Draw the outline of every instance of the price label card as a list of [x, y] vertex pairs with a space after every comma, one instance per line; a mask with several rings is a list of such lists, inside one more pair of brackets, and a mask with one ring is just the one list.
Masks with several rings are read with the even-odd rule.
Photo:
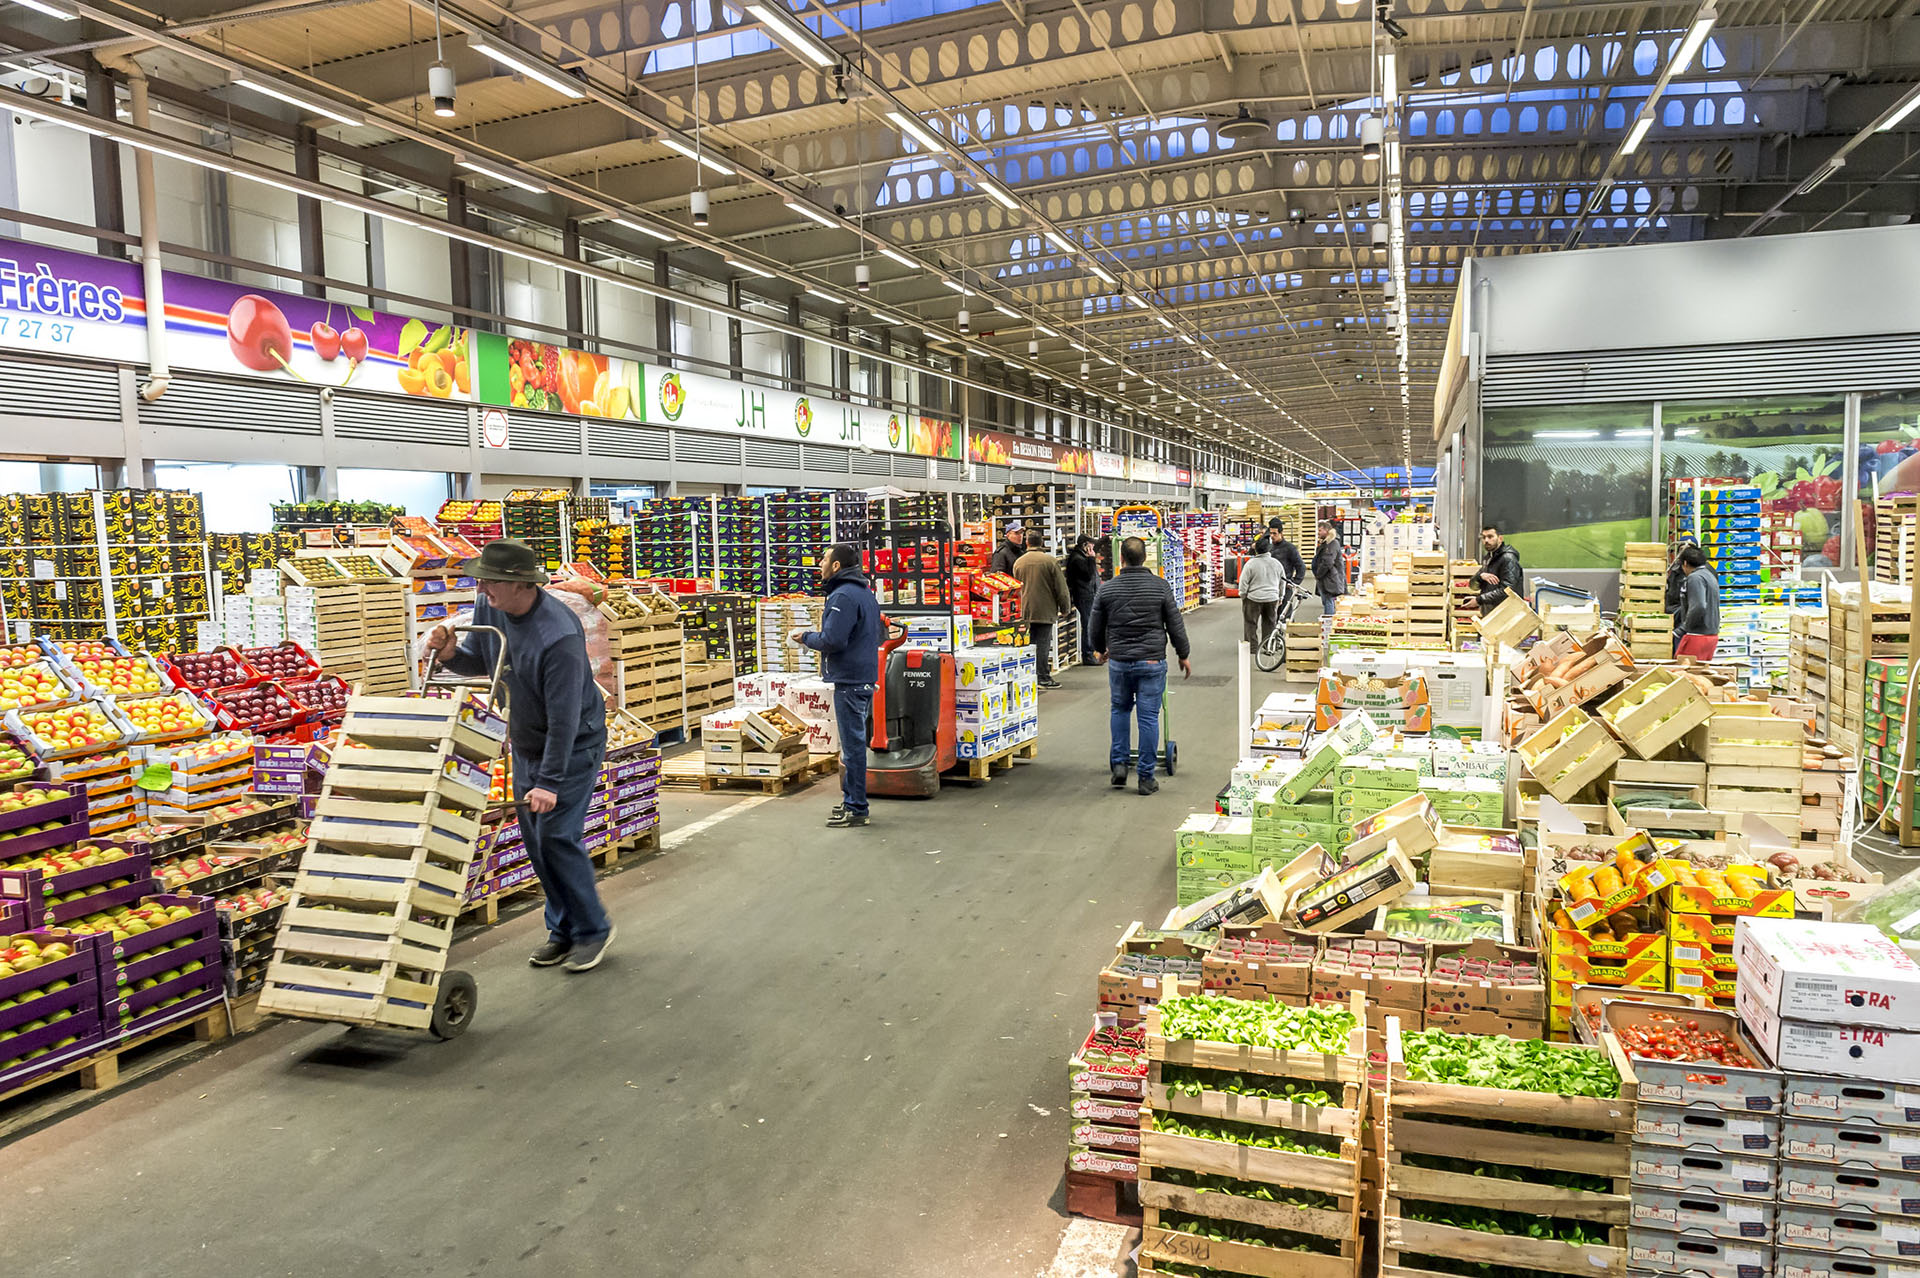
[[32, 565], [32, 574], [35, 579], [46, 580], [54, 579], [57, 575], [54, 563], [48, 560], [34, 559]]
[[153, 792], [161, 792], [172, 788], [173, 778], [173, 769], [168, 763], [154, 763], [146, 766], [135, 779], [135, 784], [138, 788]]

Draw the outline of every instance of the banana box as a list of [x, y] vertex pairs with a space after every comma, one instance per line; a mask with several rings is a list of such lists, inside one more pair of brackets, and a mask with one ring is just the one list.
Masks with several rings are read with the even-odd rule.
[[987, 647], [966, 649], [956, 653], [956, 691], [978, 690], [1005, 682], [1011, 674], [1007, 656], [1011, 649]]
[[957, 726], [957, 757], [965, 759], [989, 758], [1004, 748], [1002, 738], [1003, 734], [1001, 726], [968, 725], [962, 724]]
[[1012, 708], [1008, 685], [996, 684], [955, 695], [956, 721], [962, 725], [984, 726], [997, 724], [1011, 716]]
[[1012, 735], [1011, 743], [1019, 743], [1037, 739], [1038, 731], [1038, 717], [1036, 712], [1029, 710], [1019, 722], [1017, 730]]

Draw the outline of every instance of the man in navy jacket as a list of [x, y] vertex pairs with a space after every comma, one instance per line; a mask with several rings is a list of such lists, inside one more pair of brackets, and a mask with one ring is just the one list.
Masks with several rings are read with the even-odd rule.
[[836, 720], [841, 744], [843, 804], [835, 808], [826, 824], [832, 828], [863, 827], [869, 823], [867, 787], [867, 754], [872, 731], [871, 713], [879, 669], [879, 651], [886, 632], [880, 609], [861, 567], [860, 553], [850, 545], [836, 544], [827, 548], [820, 559], [819, 575], [827, 597], [819, 631], [791, 630], [790, 640], [822, 652], [823, 679], [833, 685]]

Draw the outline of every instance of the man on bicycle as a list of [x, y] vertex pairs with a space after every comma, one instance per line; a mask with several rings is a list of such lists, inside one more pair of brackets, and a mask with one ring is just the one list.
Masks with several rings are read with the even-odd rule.
[[1238, 586], [1242, 601], [1244, 642], [1256, 650], [1265, 643], [1276, 623], [1285, 571], [1280, 560], [1270, 553], [1256, 553], [1248, 557], [1241, 565]]

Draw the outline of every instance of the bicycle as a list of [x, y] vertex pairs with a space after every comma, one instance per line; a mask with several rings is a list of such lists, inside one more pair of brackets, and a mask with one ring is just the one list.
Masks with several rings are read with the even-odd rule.
[[1284, 666], [1287, 654], [1287, 628], [1305, 595], [1296, 583], [1287, 581], [1276, 611], [1275, 620], [1271, 630], [1254, 650], [1255, 665], [1262, 673], [1274, 673]]

